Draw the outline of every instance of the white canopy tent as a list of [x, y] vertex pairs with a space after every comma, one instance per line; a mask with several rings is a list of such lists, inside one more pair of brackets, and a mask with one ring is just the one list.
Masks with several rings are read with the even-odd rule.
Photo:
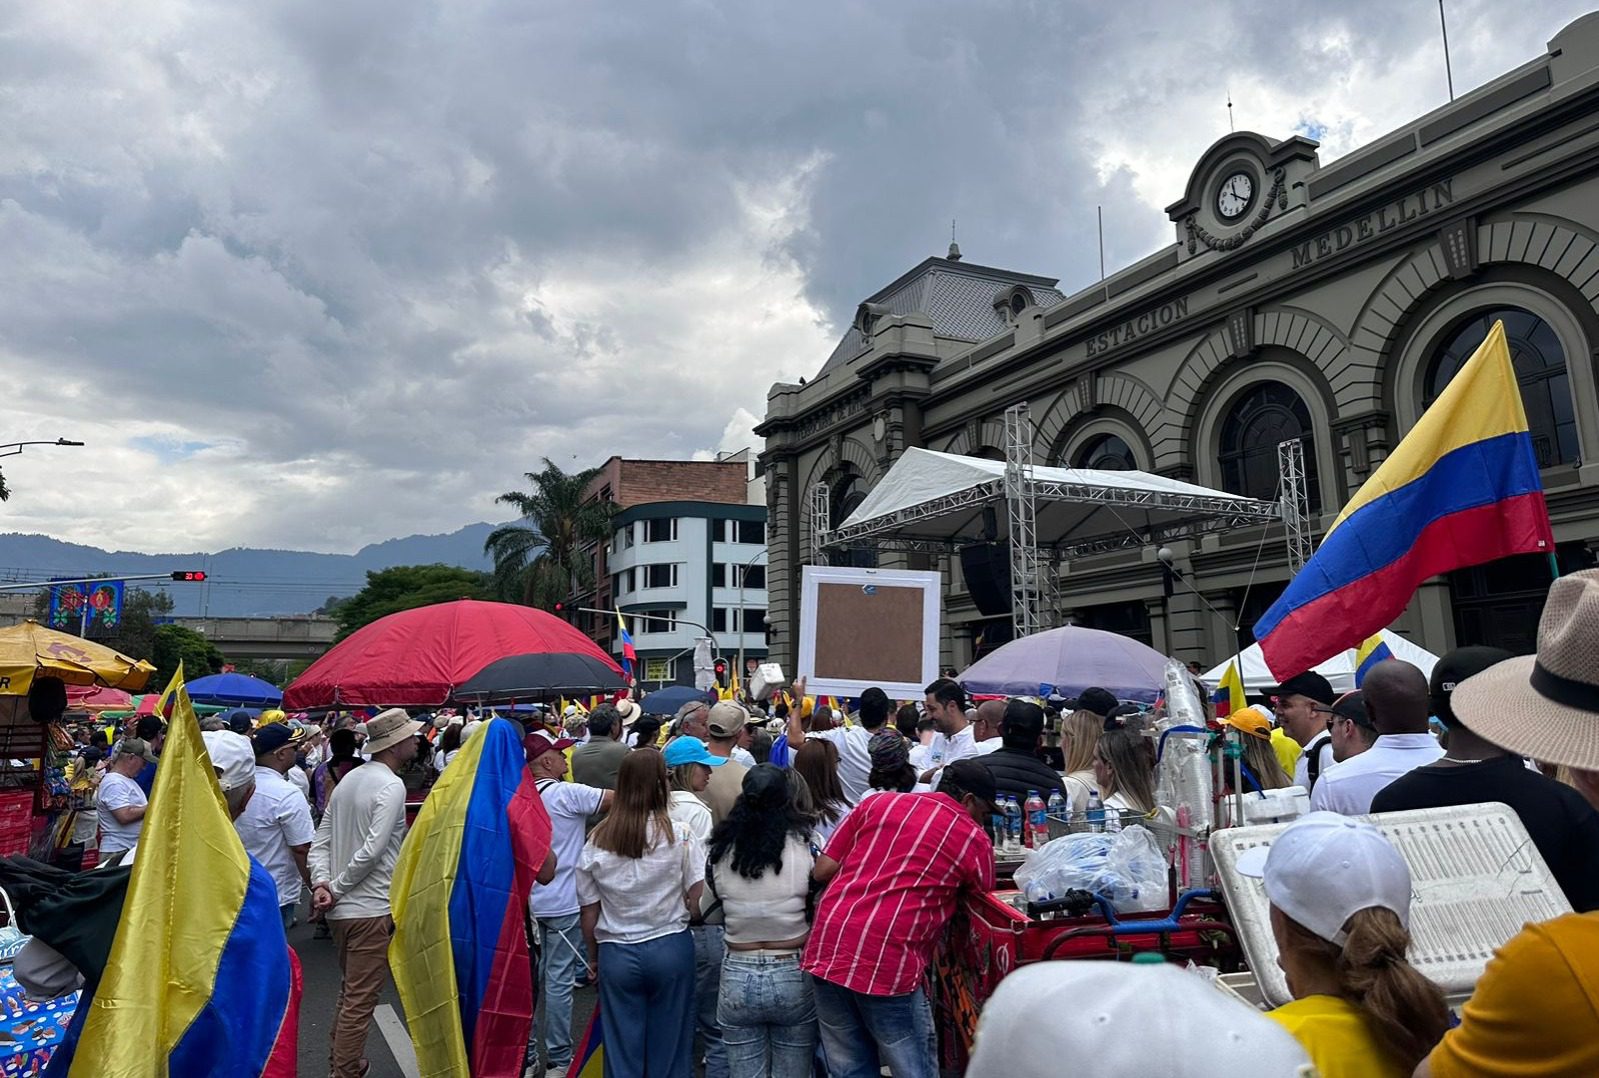
[[[1280, 683], [1268, 670], [1259, 645], [1255, 644], [1244, 650], [1239, 657], [1240, 673], [1247, 693], [1262, 693]], [[1439, 657], [1402, 636], [1385, 629], [1380, 634], [1395, 658], [1411, 663], [1419, 668], [1428, 678]], [[1346, 692], [1354, 689], [1355, 649], [1348, 649], [1313, 668], [1326, 678], [1335, 692]], [[1232, 660], [1229, 659], [1203, 675], [1203, 679], [1212, 689], [1218, 684]]]
[[[1281, 519], [1280, 506], [1149, 473], [1029, 466], [1028, 495], [1035, 501], [1037, 546], [1068, 554], [1155, 542], [1165, 535], [1265, 523]], [[1004, 511], [1006, 462], [909, 447], [843, 524], [819, 537], [825, 546], [881, 539], [910, 544], [957, 546], [966, 543], [1008, 539], [1009, 523]]]

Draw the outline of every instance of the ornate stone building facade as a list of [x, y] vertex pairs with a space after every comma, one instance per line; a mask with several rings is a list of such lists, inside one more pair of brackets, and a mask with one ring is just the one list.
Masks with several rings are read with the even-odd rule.
[[[771, 529], [768, 578], [772, 652], [792, 664], [798, 627], [797, 590], [809, 526], [807, 492], [819, 480], [830, 484], [832, 523], [839, 524], [907, 446], [997, 457], [1005, 406], [1028, 400], [1035, 423], [1034, 460], [1052, 465], [1136, 468], [1270, 500], [1278, 495], [1277, 443], [1303, 438], [1312, 519], [1317, 536], [1476, 347], [1494, 319], [1504, 319], [1545, 482], [1561, 571], [1593, 564], [1599, 539], [1599, 15], [1588, 15], [1559, 32], [1543, 56], [1325, 167], [1313, 141], [1240, 132], [1221, 139], [1201, 156], [1180, 199], [1167, 208], [1176, 242], [1088, 288], [1063, 296], [1049, 279], [931, 258], [861, 305], [854, 324], [813, 380], [772, 386], [762, 427]], [[1166, 572], [1149, 547], [1080, 558], [1059, 570], [1059, 616], [1136, 636], [1185, 659], [1218, 660], [1250, 640], [1249, 627], [1289, 578], [1281, 526], [1205, 536], [1172, 545], [1174, 572]], [[1423, 586], [1397, 627], [1434, 650], [1483, 641], [1529, 651], [1551, 572], [1547, 559], [1532, 556], [1439, 577]], [[967, 599], [956, 557], [850, 551], [841, 556], [947, 573], [945, 660], [958, 666], [1005, 634], [1008, 618], [983, 619]]]

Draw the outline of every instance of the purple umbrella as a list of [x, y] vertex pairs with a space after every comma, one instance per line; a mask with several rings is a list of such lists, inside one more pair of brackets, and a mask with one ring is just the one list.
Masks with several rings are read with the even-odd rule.
[[1136, 640], [1110, 632], [1071, 626], [1042, 632], [1005, 644], [972, 665], [957, 679], [969, 693], [1074, 697], [1092, 685], [1104, 688], [1123, 701], [1153, 702], [1162, 690], [1166, 657]]

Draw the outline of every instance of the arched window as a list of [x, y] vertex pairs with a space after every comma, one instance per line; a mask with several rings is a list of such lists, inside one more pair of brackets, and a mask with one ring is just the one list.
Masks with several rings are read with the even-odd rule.
[[1125, 440], [1115, 434], [1104, 434], [1092, 439], [1079, 450], [1072, 467], [1105, 470], [1136, 470], [1136, 462], [1132, 449]]
[[1286, 384], [1272, 381], [1255, 384], [1235, 401], [1221, 428], [1219, 458], [1223, 487], [1230, 492], [1264, 500], [1276, 500], [1279, 496], [1279, 477], [1278, 444], [1296, 438], [1303, 441], [1308, 499], [1312, 513], [1319, 511], [1321, 504], [1314, 436], [1308, 408], [1298, 394]]
[[[868, 492], [867, 486], [863, 479], [846, 465], [846, 470], [839, 476], [832, 488], [831, 523], [834, 528], [841, 526], [864, 501]], [[831, 564], [867, 568], [876, 568], [878, 563], [877, 550], [868, 541], [845, 548], [833, 548], [830, 554]]]
[[1552, 328], [1538, 316], [1519, 308], [1503, 307], [1474, 314], [1454, 329], [1428, 369], [1423, 406], [1430, 405], [1482, 343], [1496, 320], [1504, 320], [1506, 337], [1540, 467], [1544, 468], [1577, 461], [1579, 450], [1574, 408], [1564, 350]]

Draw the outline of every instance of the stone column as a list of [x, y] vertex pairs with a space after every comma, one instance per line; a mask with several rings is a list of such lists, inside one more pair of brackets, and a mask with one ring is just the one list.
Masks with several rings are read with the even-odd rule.
[[1207, 633], [1208, 662], [1213, 664], [1238, 652], [1237, 609], [1232, 591], [1217, 590], [1206, 593], [1205, 597], [1210, 605], [1204, 610]]
[[1155, 650], [1167, 655], [1173, 654], [1168, 632], [1167, 601], [1163, 596], [1143, 600], [1151, 632], [1152, 645]]
[[1405, 615], [1416, 633], [1415, 642], [1435, 654], [1441, 655], [1457, 646], [1450, 587], [1445, 578], [1435, 578], [1424, 583], [1419, 587]]

